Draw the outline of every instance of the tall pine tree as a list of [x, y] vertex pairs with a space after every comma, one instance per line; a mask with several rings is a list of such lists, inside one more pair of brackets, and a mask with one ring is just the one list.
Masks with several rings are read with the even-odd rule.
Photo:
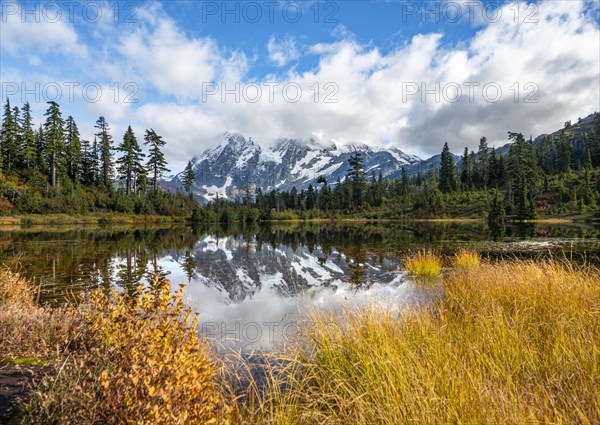
[[513, 141], [510, 147], [508, 158], [508, 171], [510, 182], [510, 186], [513, 193], [513, 198], [517, 208], [517, 212], [520, 218], [531, 218], [535, 213], [535, 204], [533, 190], [538, 178], [539, 172], [532, 144], [526, 142], [522, 134], [518, 133], [509, 132], [509, 139]]
[[113, 174], [112, 143], [112, 137], [109, 132], [110, 128], [104, 117], [100, 116], [96, 122], [95, 128], [99, 129], [96, 135], [98, 139], [99, 163], [99, 177], [98, 179], [101, 186], [108, 190], [112, 190]]
[[146, 131], [144, 145], [148, 146], [149, 150], [147, 166], [149, 173], [152, 177], [152, 186], [154, 191], [156, 192], [158, 188], [158, 180], [164, 173], [170, 171], [166, 166], [167, 164], [162, 149], [165, 145], [164, 140], [152, 129]]
[[448, 193], [456, 191], [457, 187], [455, 173], [453, 157], [449, 150], [448, 144], [445, 143], [441, 154], [440, 175], [439, 186], [439, 190], [444, 193]]
[[2, 159], [1, 164], [2, 168], [6, 174], [10, 174], [15, 168], [18, 152], [18, 128], [14, 118], [13, 112], [11, 108], [9, 99], [7, 98], [4, 107], [2, 127], [0, 134], [0, 150]]
[[364, 202], [366, 187], [366, 181], [362, 156], [359, 151], [355, 151], [350, 157], [348, 161], [350, 167], [347, 176], [350, 180], [351, 187], [348, 188], [348, 197], [352, 199], [352, 203], [356, 206], [362, 206]]
[[117, 150], [123, 153], [121, 157], [117, 159], [117, 170], [119, 174], [119, 178], [125, 179], [126, 183], [126, 193], [129, 195], [135, 188], [135, 184], [137, 177], [143, 168], [141, 161], [144, 156], [130, 125], [124, 135], [122, 143], [118, 146]]
[[195, 176], [192, 165], [191, 161], [188, 161], [188, 163], [183, 173], [182, 178], [182, 182], [186, 192], [191, 195], [191, 191], [193, 184], [195, 180]]
[[486, 137], [481, 137], [478, 150], [478, 168], [477, 166], [480, 187], [486, 188], [488, 184], [489, 180], [490, 171], [489, 166], [489, 150]]
[[53, 187], [57, 186], [59, 182], [59, 174], [62, 174], [63, 166], [65, 145], [64, 136], [64, 122], [59, 106], [55, 101], [47, 102], [50, 105], [45, 114], [46, 118], [44, 125], [44, 132], [45, 148], [47, 159], [50, 169], [50, 182]]
[[70, 179], [74, 182], [79, 182], [81, 177], [82, 162], [81, 145], [80, 134], [77, 126], [72, 116], [68, 116], [66, 122], [66, 145], [65, 143], [67, 173]]
[[37, 154], [38, 156], [37, 148], [33, 126], [33, 120], [32, 118], [30, 104], [26, 101], [21, 111], [21, 120], [22, 142], [21, 152], [22, 154], [22, 163], [24, 168], [29, 172], [35, 169], [37, 164]]

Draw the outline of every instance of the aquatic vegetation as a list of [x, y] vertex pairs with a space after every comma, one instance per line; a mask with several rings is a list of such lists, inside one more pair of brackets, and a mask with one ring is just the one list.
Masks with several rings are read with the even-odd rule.
[[404, 261], [404, 268], [408, 273], [417, 277], [433, 278], [439, 276], [442, 268], [442, 259], [432, 251], [428, 250], [421, 250], [408, 256]]
[[476, 268], [480, 265], [481, 261], [481, 257], [479, 253], [469, 250], [461, 249], [455, 253], [452, 264], [455, 268], [462, 269]]
[[267, 372], [267, 390], [255, 391], [248, 397], [246, 417], [253, 418], [248, 422], [303, 424], [321, 423], [386, 424], [411, 423], [574, 423], [591, 424], [600, 422], [600, 273], [594, 268], [577, 269], [554, 262], [515, 261], [495, 264], [483, 264], [477, 269], [455, 270], [444, 276], [445, 297], [432, 306], [416, 308], [399, 313], [379, 308], [372, 308], [335, 315], [316, 313], [304, 328], [302, 340], [278, 355], [284, 360]]

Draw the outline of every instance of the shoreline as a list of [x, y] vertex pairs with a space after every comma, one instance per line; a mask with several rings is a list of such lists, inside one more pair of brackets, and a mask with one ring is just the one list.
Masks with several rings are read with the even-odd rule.
[[[55, 214], [0, 216], [0, 226], [68, 225], [92, 225], [115, 224], [177, 224], [190, 223], [189, 217], [185, 216], [132, 215], [107, 213], [103, 214], [77, 215]], [[458, 217], [454, 218], [419, 218], [413, 217], [391, 218], [342, 217], [338, 218], [281, 219], [259, 220], [254, 224], [269, 223], [412, 223], [486, 223], [485, 218]], [[536, 219], [518, 220], [513, 219], [505, 221], [504, 225], [522, 224], [600, 224], [600, 221], [589, 216], [579, 216], [577, 217], [545, 217]], [[196, 224], [218, 224], [218, 222], [200, 222]]]
[[70, 225], [75, 224], [90, 225], [113, 224], [138, 224], [142, 223], [147, 224], [184, 223], [188, 221], [188, 217], [182, 216], [135, 215], [107, 213], [103, 214], [77, 215], [55, 214], [0, 216], [0, 226], [21, 225], [19, 226], [42, 225]]

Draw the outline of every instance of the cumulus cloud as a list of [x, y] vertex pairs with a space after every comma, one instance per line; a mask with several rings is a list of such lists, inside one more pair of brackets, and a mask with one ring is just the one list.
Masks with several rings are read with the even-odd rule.
[[[2, 8], [0, 31], [0, 51], [14, 55], [30, 52], [44, 53], [53, 52], [60, 52], [67, 55], [85, 59], [88, 55], [88, 49], [80, 40], [73, 24], [64, 19], [55, 19], [55, 15], [51, 15], [47, 18], [41, 18], [42, 6], [38, 3], [30, 10], [35, 13], [23, 14], [21, 4], [15, 2]], [[35, 63], [38, 57], [31, 54], [29, 60]]]
[[[566, 121], [600, 110], [598, 23], [585, 2], [537, 2], [537, 23], [515, 22], [510, 3], [500, 9], [501, 20], [477, 23], [478, 31], [469, 38], [450, 45], [444, 32], [419, 34], [389, 50], [382, 50], [372, 42], [362, 43], [348, 31], [337, 30], [334, 42], [315, 42], [306, 47], [306, 54], [316, 58], [316, 66], [300, 71], [296, 64], [290, 65], [299, 55], [295, 39], [290, 36], [270, 39], [267, 47], [271, 60], [282, 69], [279, 74], [258, 77], [252, 72], [254, 63], [242, 53], [218, 44], [213, 38], [187, 34], [154, 2], [140, 12], [141, 24], [126, 32], [114, 34], [116, 51], [99, 63], [97, 69], [116, 77], [135, 76], [140, 84], [140, 103], [134, 107], [119, 109], [117, 120], [130, 121], [141, 130], [152, 127], [166, 137], [168, 160], [180, 164], [216, 144], [218, 135], [226, 131], [238, 131], [250, 137], [268, 142], [284, 137], [313, 139], [324, 144], [365, 142], [374, 145], [397, 146], [410, 153], [426, 156], [438, 153], [445, 141], [457, 154], [466, 146], [475, 149], [481, 135], [497, 146], [505, 143], [507, 130], [535, 135], [558, 128]], [[215, 92], [207, 96], [201, 82], [215, 82]], [[96, 109], [111, 109], [110, 104], [97, 104]], [[156, 88], [161, 96], [154, 96], [149, 87]]]
[[213, 41], [207, 38], [201, 39], [189, 39], [181, 32], [171, 20], [164, 19], [158, 21], [156, 25], [150, 29], [143, 29], [122, 37], [118, 48], [119, 52], [127, 61], [128, 66], [134, 68], [138, 75], [148, 79], [151, 83], [162, 91], [181, 97], [200, 94], [201, 82], [209, 82], [215, 80], [217, 63], [220, 58], [217, 47]]
[[283, 39], [279, 41], [272, 35], [267, 44], [267, 48], [269, 56], [269, 60], [282, 67], [299, 58], [300, 54], [296, 47], [296, 42], [295, 38], [287, 34]]
[[[496, 22], [488, 22], [470, 39], [457, 46], [447, 46], [442, 33], [420, 34], [385, 55], [375, 45], [362, 45], [351, 35], [331, 43], [318, 43], [309, 47], [308, 52], [319, 57], [316, 69], [299, 73], [292, 68], [271, 92], [263, 85], [259, 102], [249, 102], [243, 95], [244, 80], [239, 98], [230, 95], [223, 99], [219, 92], [198, 104], [189, 106], [191, 112], [220, 130], [233, 130], [268, 141], [282, 137], [313, 138], [326, 144], [335, 141], [340, 143], [363, 142], [375, 145], [398, 146], [409, 152], [425, 156], [437, 153], [446, 141], [454, 152], [461, 152], [464, 147], [476, 148], [479, 138], [484, 135], [497, 146], [505, 143], [507, 130], [536, 135], [560, 127], [566, 120], [586, 115], [600, 109], [597, 79], [599, 63], [598, 25], [585, 11], [585, 4], [580, 2], [539, 2], [538, 23], [516, 23], [508, 4], [500, 13], [504, 17]], [[181, 152], [201, 151], [200, 147], [213, 145], [205, 131], [189, 149], [182, 146]], [[302, 95], [300, 100], [292, 102], [283, 95], [287, 83], [290, 95], [299, 87]], [[261, 85], [270, 80], [252, 82]]]

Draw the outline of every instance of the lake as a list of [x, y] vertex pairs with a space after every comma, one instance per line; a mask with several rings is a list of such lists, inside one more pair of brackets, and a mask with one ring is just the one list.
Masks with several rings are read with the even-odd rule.
[[275, 223], [243, 226], [156, 226], [138, 227], [113, 225], [108, 227], [64, 225], [60, 226], [0, 227], [0, 262], [22, 271], [39, 289], [40, 302], [54, 303], [73, 298], [80, 292], [89, 288], [115, 286], [129, 292], [137, 282], [147, 282], [155, 275], [186, 285], [186, 299], [201, 315], [201, 332], [222, 347], [234, 346], [252, 350], [271, 346], [294, 334], [297, 322], [305, 312], [315, 309], [359, 306], [367, 302], [378, 302], [397, 310], [408, 304], [427, 302], [440, 294], [439, 285], [424, 285], [407, 277], [402, 269], [402, 261], [406, 253], [424, 248], [432, 248], [447, 256], [461, 248], [475, 249], [488, 258], [539, 258], [552, 256], [578, 262], [600, 263], [600, 227], [580, 224], [531, 224], [490, 229], [482, 223], [441, 223], [381, 222], [377, 223]]

